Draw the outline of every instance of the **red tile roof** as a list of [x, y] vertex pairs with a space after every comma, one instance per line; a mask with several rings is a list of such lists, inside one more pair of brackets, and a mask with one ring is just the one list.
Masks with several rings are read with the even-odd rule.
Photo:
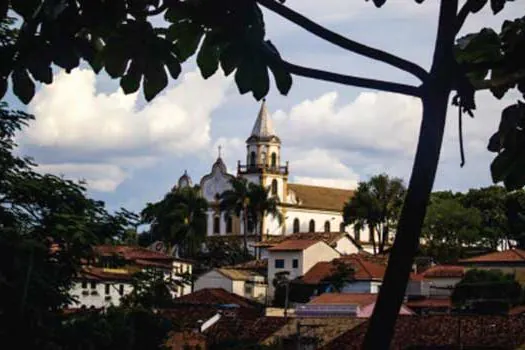
[[288, 183], [288, 190], [295, 193], [296, 198], [300, 203], [297, 205], [292, 205], [288, 204], [288, 206], [296, 206], [305, 208], [326, 210], [339, 212], [343, 210], [344, 205], [353, 195], [355, 191], [352, 190], [315, 186]]
[[126, 259], [131, 260], [141, 259], [150, 260], [175, 260], [175, 258], [163, 253], [157, 252], [143, 247], [135, 246], [131, 246], [119, 245], [115, 246], [111, 245], [100, 245], [93, 248], [98, 255], [105, 256], [119, 255]]
[[115, 272], [115, 270], [108, 269], [97, 267], [84, 267], [79, 274], [79, 277], [92, 280], [109, 281], [132, 281], [132, 275], [129, 271]]
[[323, 241], [331, 246], [335, 246], [338, 241], [343, 237], [348, 236], [352, 241], [353, 239], [348, 233], [344, 232], [299, 232], [288, 235], [270, 236], [267, 240], [260, 242], [254, 244], [254, 246], [261, 247], [269, 247], [274, 246], [284, 241], [289, 240], [310, 240]]
[[286, 240], [268, 249], [270, 251], [302, 251], [319, 242], [318, 240]]
[[[442, 315], [434, 315], [430, 316], [399, 316], [396, 323], [395, 332], [390, 349], [425, 348], [431, 348], [456, 349], [458, 345], [458, 326], [461, 325], [461, 345], [466, 348], [475, 349], [485, 348], [489, 346], [493, 349], [514, 349], [525, 343], [525, 316], [464, 316]], [[366, 322], [344, 333], [322, 348], [326, 350], [336, 349], [340, 350], [361, 349], [368, 322]]]
[[525, 250], [517, 249], [512, 249], [499, 252], [495, 252], [475, 257], [460, 260], [460, 262], [469, 263], [489, 263], [494, 262], [492, 263], [509, 262], [525, 262]]
[[324, 293], [310, 301], [309, 304], [322, 305], [320, 304], [331, 305], [337, 304], [346, 305], [357, 305], [363, 307], [371, 304], [375, 302], [378, 294], [362, 293]]
[[465, 269], [463, 266], [447, 265], [437, 265], [428, 269], [421, 274], [425, 278], [444, 278], [457, 277], [462, 278], [465, 273]]
[[174, 300], [175, 303], [182, 304], [205, 305], [221, 305], [234, 304], [239, 306], [239, 307], [256, 309], [262, 307], [262, 305], [252, 300], [229, 292], [221, 288], [208, 288], [206, 289], [202, 289], [180, 297]]
[[426, 299], [408, 301], [406, 304], [408, 307], [416, 309], [417, 308], [450, 308], [452, 307], [452, 303], [450, 299], [448, 298], [424, 298]]
[[508, 313], [510, 315], [518, 315], [525, 314], [525, 305], [520, 305], [510, 309]]

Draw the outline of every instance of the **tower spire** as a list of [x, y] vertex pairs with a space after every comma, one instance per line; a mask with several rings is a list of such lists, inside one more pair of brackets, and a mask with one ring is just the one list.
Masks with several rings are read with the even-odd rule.
[[263, 99], [260, 110], [252, 130], [251, 135], [260, 138], [265, 138], [275, 136], [275, 132], [273, 128], [272, 121], [269, 115], [266, 105], [266, 99]]

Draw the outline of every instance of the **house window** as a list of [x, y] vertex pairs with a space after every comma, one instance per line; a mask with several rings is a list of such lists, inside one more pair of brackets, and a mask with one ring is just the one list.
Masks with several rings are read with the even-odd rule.
[[277, 163], [277, 156], [275, 152], [274, 151], [271, 155], [271, 165], [272, 167], [276, 167]]
[[250, 164], [251, 166], [255, 166], [256, 164], [256, 152], [252, 151], [250, 154]]
[[276, 259], [275, 262], [275, 268], [279, 268], [280, 269], [284, 268], [284, 259]]
[[125, 285], [121, 284], [119, 286], [119, 295], [122, 296], [124, 295], [124, 286]]
[[295, 218], [293, 224], [293, 233], [298, 233], [300, 230], [300, 222], [298, 218]]
[[299, 259], [293, 259], [292, 262], [292, 268], [297, 268], [299, 267], [298, 260]]
[[345, 226], [346, 226], [343, 221], [340, 225], [340, 232], [345, 232]]
[[214, 218], [213, 225], [213, 232], [216, 234], [220, 234], [220, 218], [219, 216], [215, 216]]
[[82, 289], [87, 289], [87, 281], [82, 281], [81, 286]]
[[229, 215], [227, 216], [226, 217], [226, 232], [228, 233], [232, 233], [233, 229], [232, 217]]
[[278, 184], [276, 179], [273, 179], [271, 185], [271, 191], [272, 195], [276, 196], [278, 192]]
[[252, 296], [253, 294], [253, 285], [249, 283], [245, 283], [244, 287], [244, 291], [245, 295]]
[[108, 295], [110, 294], [110, 284], [105, 284], [105, 294]]
[[96, 289], [96, 282], [91, 282], [90, 285], [91, 289]]
[[315, 232], [315, 222], [312, 218], [309, 223], [309, 232]]
[[331, 232], [331, 228], [330, 223], [329, 221], [326, 221], [324, 225], [324, 232]]

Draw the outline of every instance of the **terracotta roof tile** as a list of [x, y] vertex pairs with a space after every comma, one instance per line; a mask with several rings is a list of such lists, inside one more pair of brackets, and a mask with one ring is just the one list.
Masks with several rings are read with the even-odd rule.
[[264, 276], [258, 273], [250, 271], [251, 270], [236, 269], [228, 268], [218, 268], [215, 270], [229, 279], [243, 281], [251, 280], [255, 277], [260, 277], [264, 278]]
[[421, 275], [425, 278], [444, 278], [457, 277], [462, 278], [465, 273], [465, 269], [463, 266], [449, 265], [436, 265], [424, 271]]
[[409, 301], [406, 303], [408, 307], [413, 308], [450, 308], [452, 307], [452, 303], [450, 299], [448, 298], [424, 298], [426, 299], [417, 300], [413, 300]]
[[518, 315], [525, 314], [525, 305], [521, 305], [514, 307], [509, 310], [508, 314], [511, 315]]
[[288, 186], [288, 190], [294, 192], [299, 202], [298, 206], [311, 209], [317, 209], [333, 211], [342, 211], [345, 203], [353, 196], [354, 192], [353, 190], [341, 189], [324, 187], [305, 185], [289, 183]]
[[371, 304], [375, 302], [378, 294], [362, 293], [325, 293], [318, 296], [311, 300], [308, 304], [321, 305], [321, 304], [330, 305], [338, 304], [345, 305], [357, 305], [363, 307]]
[[297, 251], [304, 250], [315, 244], [319, 242], [318, 240], [286, 240], [268, 249], [270, 251]]
[[225, 266], [225, 268], [231, 268], [241, 270], [247, 270], [251, 271], [260, 272], [258, 273], [266, 272], [268, 267], [268, 260], [266, 259], [260, 259], [256, 260], [253, 260], [235, 265], [231, 266]]
[[110, 280], [115, 281], [132, 281], [132, 273], [126, 270], [126, 271], [117, 272], [117, 269], [108, 269], [97, 267], [83, 267], [79, 274], [79, 277], [93, 280], [108, 281]]
[[[432, 348], [455, 349], [458, 345], [458, 325], [461, 325], [461, 343], [463, 347], [472, 349], [486, 348], [488, 344], [492, 349], [514, 349], [525, 343], [525, 316], [465, 316], [443, 315], [434, 315], [430, 316], [399, 316], [397, 320], [393, 339], [391, 345], [391, 349], [423, 348], [427, 349]], [[368, 323], [364, 323], [346, 332], [322, 348], [326, 350], [336, 349], [340, 350], [355, 349], [361, 349]]]
[[202, 289], [175, 299], [174, 302], [180, 304], [207, 305], [225, 305], [232, 304], [244, 308], [248, 308], [257, 309], [262, 307], [262, 305], [252, 300], [229, 292], [221, 288], [209, 288], [205, 289]]
[[486, 263], [495, 262], [525, 262], [525, 250], [517, 249], [512, 249], [499, 252], [495, 252], [475, 257], [460, 260], [460, 262], [467, 263], [481, 263], [488, 262]]
[[254, 244], [254, 246], [261, 247], [270, 247], [278, 244], [286, 240], [314, 240], [323, 241], [331, 246], [335, 246], [338, 241], [345, 236], [348, 236], [352, 241], [353, 239], [348, 233], [344, 232], [301, 232], [288, 235], [269, 236], [271, 237], [265, 241], [259, 242]]

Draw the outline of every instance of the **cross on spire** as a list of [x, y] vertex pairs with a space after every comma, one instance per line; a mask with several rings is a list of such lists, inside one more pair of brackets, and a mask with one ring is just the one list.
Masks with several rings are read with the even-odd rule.
[[222, 145], [218, 145], [218, 158], [221, 158], [222, 154]]

